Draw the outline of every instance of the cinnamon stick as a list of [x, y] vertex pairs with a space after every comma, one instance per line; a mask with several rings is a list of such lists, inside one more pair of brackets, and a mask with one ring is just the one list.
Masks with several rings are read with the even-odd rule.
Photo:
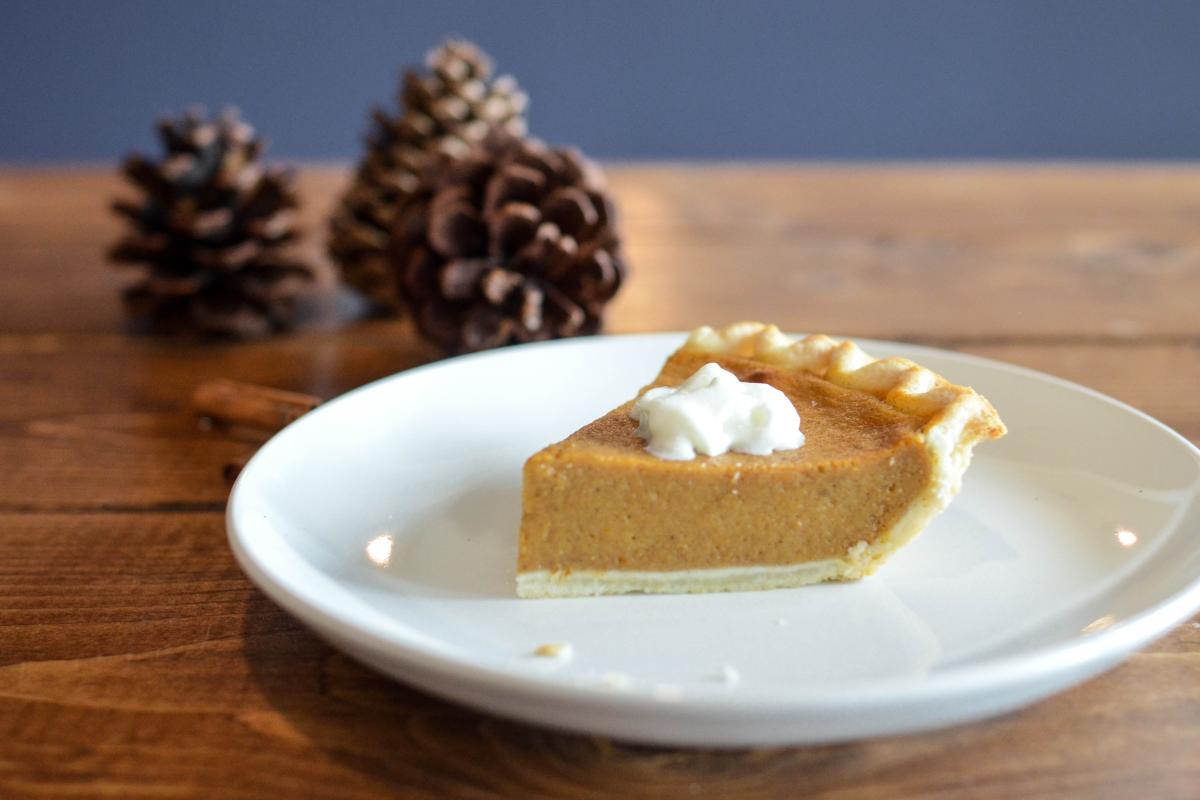
[[223, 379], [202, 383], [193, 391], [192, 406], [197, 415], [219, 424], [256, 428], [271, 431], [277, 431], [320, 404], [322, 399], [311, 395], [286, 391], [259, 385]]

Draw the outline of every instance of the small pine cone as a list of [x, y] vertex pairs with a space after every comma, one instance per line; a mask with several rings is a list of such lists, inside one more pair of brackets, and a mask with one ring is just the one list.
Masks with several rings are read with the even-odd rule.
[[496, 129], [517, 136], [524, 135], [527, 98], [510, 75], [492, 79], [492, 61], [474, 45], [465, 41], [449, 41], [427, 55], [428, 73], [406, 70], [399, 92], [400, 112], [393, 116], [378, 108], [373, 111], [366, 152], [357, 169], [355, 178], [333, 214], [328, 248], [332, 259], [341, 267], [343, 279], [381, 307], [396, 309], [394, 269], [388, 257], [389, 233], [396, 209], [405, 196], [418, 188], [418, 174], [428, 160], [437, 156], [460, 157]]
[[573, 150], [551, 149], [533, 140], [494, 135], [460, 159], [444, 159], [424, 170], [420, 188], [402, 204], [394, 225], [392, 258], [401, 271], [397, 292], [413, 313], [419, 332], [449, 353], [468, 352], [510, 344], [595, 333], [601, 327], [604, 307], [621, 286], [626, 270], [620, 251], [613, 205], [605, 190], [600, 170]]
[[297, 236], [294, 211], [298, 205], [290, 172], [262, 167], [263, 142], [233, 111], [207, 121], [198, 110], [191, 110], [178, 120], [162, 119], [157, 126], [166, 154], [157, 164], [137, 154], [123, 163], [123, 173], [145, 196], [138, 202], [117, 200], [112, 208], [131, 223], [131, 230], [108, 251], [112, 261], [142, 267], [145, 275], [124, 293], [127, 309], [134, 319], [158, 333], [183, 333], [253, 339], [292, 326], [296, 302], [315, 278], [312, 267], [286, 254], [287, 247]]

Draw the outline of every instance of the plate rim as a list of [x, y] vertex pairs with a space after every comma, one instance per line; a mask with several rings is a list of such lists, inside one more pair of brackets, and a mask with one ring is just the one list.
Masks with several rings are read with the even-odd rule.
[[[734, 693], [721, 686], [692, 687], [679, 699], [669, 704], [654, 702], [656, 708], [702, 713], [737, 711], [799, 713], [836, 710], [856, 706], [904, 705], [984, 691], [1002, 692], [1090, 665], [1101, 664], [1097, 672], [1115, 665], [1131, 652], [1161, 636], [1200, 611], [1200, 576], [1198, 572], [1185, 587], [1100, 631], [1018, 653], [914, 675], [821, 685], [819, 692], [807, 691], [804, 683], [785, 693], [741, 687]], [[228, 541], [238, 563], [257, 588], [292, 615], [320, 633], [328, 629], [370, 651], [383, 654], [425, 674], [437, 674], [449, 680], [553, 701], [643, 710], [652, 698], [651, 685], [636, 682], [620, 692], [579, 678], [512, 665], [481, 664], [437, 654], [393, 634], [333, 610], [318, 597], [295, 592], [255, 558], [242, 539], [236, 519], [248, 479], [270, 447], [331, 408], [388, 383], [439, 370], [457, 368], [476, 359], [502, 358], [514, 352], [577, 346], [601, 346], [609, 340], [683, 341], [687, 332], [641, 332], [591, 336], [519, 345], [446, 358], [381, 377], [329, 400], [276, 433], [249, 459], [231, 490], [225, 514]], [[1200, 448], [1153, 416], [1097, 390], [1051, 374], [986, 357], [920, 344], [854, 337], [869, 352], [872, 345], [915, 351], [1002, 371], [1065, 388], [1106, 403], [1151, 424], [1185, 449], [1200, 466]], [[292, 550], [294, 557], [304, 564], [304, 558]]]

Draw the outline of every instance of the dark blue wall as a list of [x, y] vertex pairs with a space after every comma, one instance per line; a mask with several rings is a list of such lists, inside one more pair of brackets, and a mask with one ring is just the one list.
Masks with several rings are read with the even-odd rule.
[[618, 0], [607, 2], [227, 2], [0, 2], [0, 160], [110, 159], [133, 147], [150, 147], [153, 116], [198, 101], [213, 107], [234, 103], [272, 142], [276, 156], [341, 159], [356, 154], [368, 106], [391, 99], [399, 65], [419, 60], [429, 46], [451, 32], [476, 39], [530, 91], [533, 131], [549, 141], [575, 143], [596, 156], [673, 158], [1194, 157], [1200, 154], [1200, 3], [1135, 1], [889, 2], [881, 0], [817, 3]]

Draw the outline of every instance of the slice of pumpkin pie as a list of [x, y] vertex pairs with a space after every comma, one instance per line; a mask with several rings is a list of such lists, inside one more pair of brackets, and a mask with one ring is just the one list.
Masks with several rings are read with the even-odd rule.
[[955, 384], [902, 357], [875, 360], [853, 343], [816, 335], [795, 340], [769, 325], [746, 322], [718, 330], [701, 327], [667, 361], [656, 379], [636, 398], [532, 456], [525, 465], [516, 594], [531, 598], [647, 592], [656, 593], [756, 590], [862, 578], [923, 529], [956, 495], [977, 441], [1001, 437], [1006, 429], [989, 402], [970, 388]]

